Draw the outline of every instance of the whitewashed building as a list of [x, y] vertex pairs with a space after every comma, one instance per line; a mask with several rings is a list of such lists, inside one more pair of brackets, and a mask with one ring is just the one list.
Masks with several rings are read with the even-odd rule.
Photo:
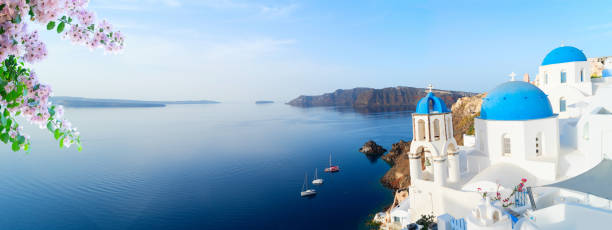
[[412, 116], [413, 138], [409, 155], [411, 179], [409, 194], [408, 211], [410, 222], [414, 222], [424, 215], [432, 214], [436, 216], [439, 229], [602, 229], [612, 225], [611, 201], [612, 197], [612, 160], [612, 77], [591, 78], [590, 64], [582, 51], [574, 47], [564, 46], [552, 50], [544, 57], [534, 82], [511, 80], [489, 90], [483, 101], [480, 115], [474, 122], [475, 137], [466, 136], [470, 145], [458, 146], [453, 136], [452, 115], [443, 101], [434, 94], [430, 88], [429, 93], [419, 101], [416, 111]]

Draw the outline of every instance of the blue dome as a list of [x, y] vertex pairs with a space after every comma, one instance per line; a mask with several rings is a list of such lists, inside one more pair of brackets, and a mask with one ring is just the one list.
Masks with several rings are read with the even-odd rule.
[[602, 70], [602, 77], [612, 77], [612, 71], [609, 69], [606, 69]]
[[[419, 100], [418, 105], [417, 103], [416, 112], [414, 113], [421, 114], [444, 113], [450, 112], [450, 111], [446, 106], [443, 100], [437, 97], [431, 92], [429, 92], [426, 96]], [[430, 108], [430, 104], [431, 102], [431, 106]]]
[[546, 65], [562, 63], [581, 61], [587, 61], [585, 54], [580, 50], [574, 47], [570, 46], [563, 46], [555, 49], [548, 53], [544, 59], [541, 65]]
[[511, 81], [502, 84], [491, 90], [483, 100], [480, 117], [481, 119], [492, 120], [525, 120], [546, 118], [553, 116], [552, 108], [549, 100], [546, 94], [537, 87], [529, 83], [521, 81]]

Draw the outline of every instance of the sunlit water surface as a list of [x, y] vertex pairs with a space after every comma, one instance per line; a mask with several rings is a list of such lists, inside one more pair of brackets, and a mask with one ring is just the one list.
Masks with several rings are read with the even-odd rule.
[[[367, 217], [393, 201], [391, 191], [382, 187], [379, 181], [389, 167], [384, 161], [368, 159], [356, 150], [368, 139], [373, 139], [387, 148], [400, 139], [410, 139], [411, 133], [410, 112], [355, 112], [349, 109], [317, 108], [298, 108], [280, 104], [217, 104], [213, 105], [179, 105], [162, 108], [112, 109], [67, 109], [67, 116], [81, 131], [84, 148], [82, 152], [71, 149], [60, 149], [47, 131], [26, 124], [26, 131], [32, 135], [32, 150], [30, 154], [10, 152], [8, 146], [0, 145], [0, 228], [5, 229], [331, 229], [352, 229], [363, 228]], [[326, 183], [316, 188], [319, 193], [314, 199], [302, 199], [299, 194], [306, 171], [311, 177], [316, 167]], [[333, 161], [341, 166], [341, 172], [332, 175], [323, 173], [322, 169], [327, 166], [329, 153], [333, 153]]]

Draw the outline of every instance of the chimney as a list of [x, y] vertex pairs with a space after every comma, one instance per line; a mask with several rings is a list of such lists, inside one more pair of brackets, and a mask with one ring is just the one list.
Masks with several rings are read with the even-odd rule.
[[530, 81], [530, 77], [528, 73], [525, 73], [523, 79], [525, 82], [532, 83]]

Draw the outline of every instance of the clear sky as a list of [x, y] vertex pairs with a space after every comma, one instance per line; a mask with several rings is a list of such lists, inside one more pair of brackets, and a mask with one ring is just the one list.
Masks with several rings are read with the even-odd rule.
[[33, 66], [43, 81], [52, 84], [56, 96], [73, 96], [157, 100], [207, 99], [231, 102], [266, 100], [287, 101], [300, 95], [317, 95], [340, 88], [409, 86], [424, 87], [431, 82], [435, 88], [483, 92], [508, 79], [509, 72], [534, 74], [547, 52], [563, 43], [581, 48], [588, 57], [612, 55], [612, 4], [608, 1], [410, 1], [328, 1], [188, 0], [90, 0], [90, 8], [96, 11], [99, 18], [107, 18], [126, 35], [126, 50], [121, 55], [104, 55], [102, 51], [90, 52], [86, 47], [74, 46], [51, 32], [41, 31], [49, 49], [49, 57]]

